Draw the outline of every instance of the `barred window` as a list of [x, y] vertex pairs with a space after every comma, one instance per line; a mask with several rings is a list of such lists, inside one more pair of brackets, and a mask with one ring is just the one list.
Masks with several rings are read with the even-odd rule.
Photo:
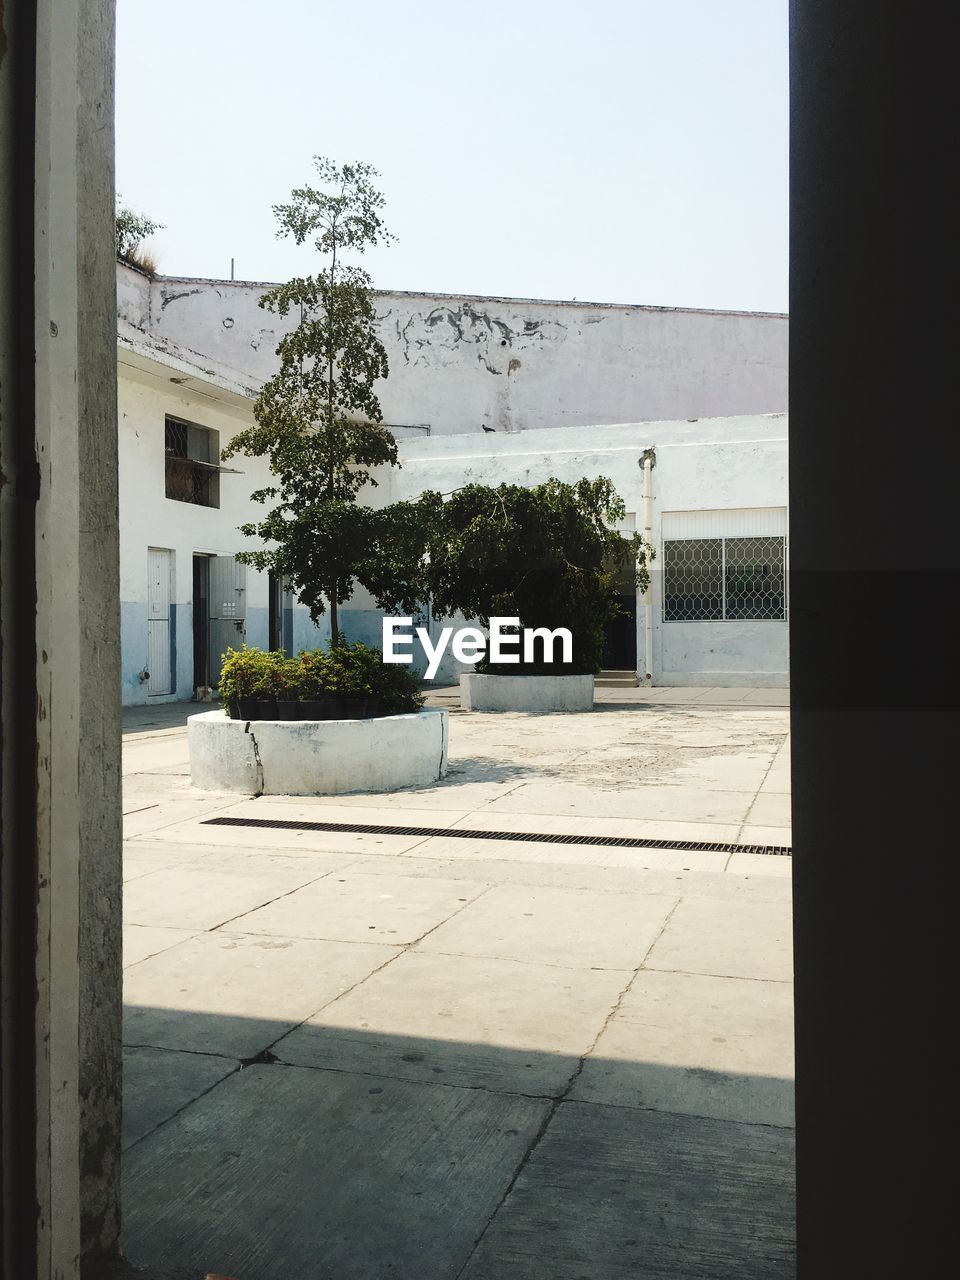
[[681, 621], [719, 620], [723, 618], [723, 538], [711, 539], [688, 539], [666, 542], [664, 548], [664, 621]]
[[785, 618], [785, 539], [781, 537], [757, 536], [737, 538], [680, 539], [664, 542], [664, 621], [752, 620]]
[[167, 415], [165, 422], [165, 494], [168, 499], [211, 507], [219, 508], [219, 433]]

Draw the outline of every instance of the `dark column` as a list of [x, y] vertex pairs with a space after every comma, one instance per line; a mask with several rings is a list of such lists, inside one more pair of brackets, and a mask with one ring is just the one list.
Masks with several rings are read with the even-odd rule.
[[931, 1161], [944, 1115], [953, 1110], [953, 1080], [935, 1046], [954, 1015], [942, 1003], [927, 1020], [918, 1011], [940, 979], [929, 953], [936, 940], [945, 866], [958, 849], [956, 758], [959, 646], [950, 614], [957, 597], [955, 526], [958, 506], [955, 281], [957, 224], [951, 197], [955, 153], [954, 56], [932, 9], [864, 0], [792, 0], [792, 45], [790, 433], [791, 650], [797, 1047], [798, 1253], [802, 1280], [946, 1274], [932, 1260], [947, 1228], [941, 1175]]
[[0, 7], [0, 261], [4, 299], [0, 316], [0, 660], [2, 704], [0, 839], [2, 976], [2, 1076], [3, 1276], [100, 1280], [117, 1257], [119, 1226], [121, 963], [121, 868], [115, 256], [113, 174], [113, 4], [111, 0], [9, 0]]

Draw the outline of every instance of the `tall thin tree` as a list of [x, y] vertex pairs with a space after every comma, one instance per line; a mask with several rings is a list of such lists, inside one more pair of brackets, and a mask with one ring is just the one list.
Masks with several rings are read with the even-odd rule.
[[264, 293], [259, 305], [283, 317], [299, 314], [298, 322], [278, 344], [279, 369], [263, 386], [254, 406], [255, 424], [235, 435], [223, 455], [268, 456], [274, 482], [251, 495], [257, 502], [277, 501], [262, 520], [241, 526], [242, 533], [265, 540], [267, 549], [241, 552], [239, 559], [288, 579], [316, 622], [329, 607], [332, 644], [340, 641], [339, 605], [348, 599], [370, 561], [384, 517], [355, 501], [364, 484], [377, 484], [370, 468], [398, 464], [396, 440], [384, 426], [375, 384], [389, 375], [386, 351], [378, 338], [371, 277], [345, 258], [393, 239], [381, 220], [384, 198], [372, 183], [378, 171], [366, 163], [338, 165], [324, 157], [314, 157], [320, 185], [294, 189], [288, 203], [274, 206], [279, 237], [292, 236], [299, 246], [309, 241], [325, 260], [316, 275], [295, 278]]

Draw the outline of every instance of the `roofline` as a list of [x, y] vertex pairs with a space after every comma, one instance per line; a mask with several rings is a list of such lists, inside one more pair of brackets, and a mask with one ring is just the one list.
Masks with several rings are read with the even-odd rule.
[[[118, 375], [124, 367], [136, 368], [157, 378], [235, 407], [249, 407], [256, 398], [258, 388], [223, 366], [211, 368], [202, 355], [167, 339], [161, 342], [132, 328], [117, 333]], [[145, 364], [153, 367], [148, 370], [143, 368]]]
[[[558, 306], [596, 310], [635, 311], [657, 313], [679, 313], [722, 316], [738, 316], [764, 318], [788, 319], [788, 312], [755, 311], [625, 303], [597, 302], [580, 300], [516, 297], [389, 289], [373, 289], [374, 296], [387, 297], [393, 296], [454, 301], [509, 303], [520, 303], [529, 305]], [[159, 284], [207, 284], [217, 286], [271, 289], [277, 287], [279, 282], [223, 279], [219, 278], [157, 275], [151, 278]]]

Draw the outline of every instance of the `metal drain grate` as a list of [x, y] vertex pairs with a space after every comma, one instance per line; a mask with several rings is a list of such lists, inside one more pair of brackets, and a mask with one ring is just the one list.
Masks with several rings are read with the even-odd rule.
[[429, 837], [440, 836], [462, 838], [645, 849], [668, 849], [686, 852], [746, 853], [777, 856], [792, 856], [792, 847], [718, 842], [681, 841], [662, 839], [477, 830], [447, 827], [389, 826], [376, 824], [252, 818], [223, 816], [203, 820], [203, 825], [233, 826], [283, 830]]

